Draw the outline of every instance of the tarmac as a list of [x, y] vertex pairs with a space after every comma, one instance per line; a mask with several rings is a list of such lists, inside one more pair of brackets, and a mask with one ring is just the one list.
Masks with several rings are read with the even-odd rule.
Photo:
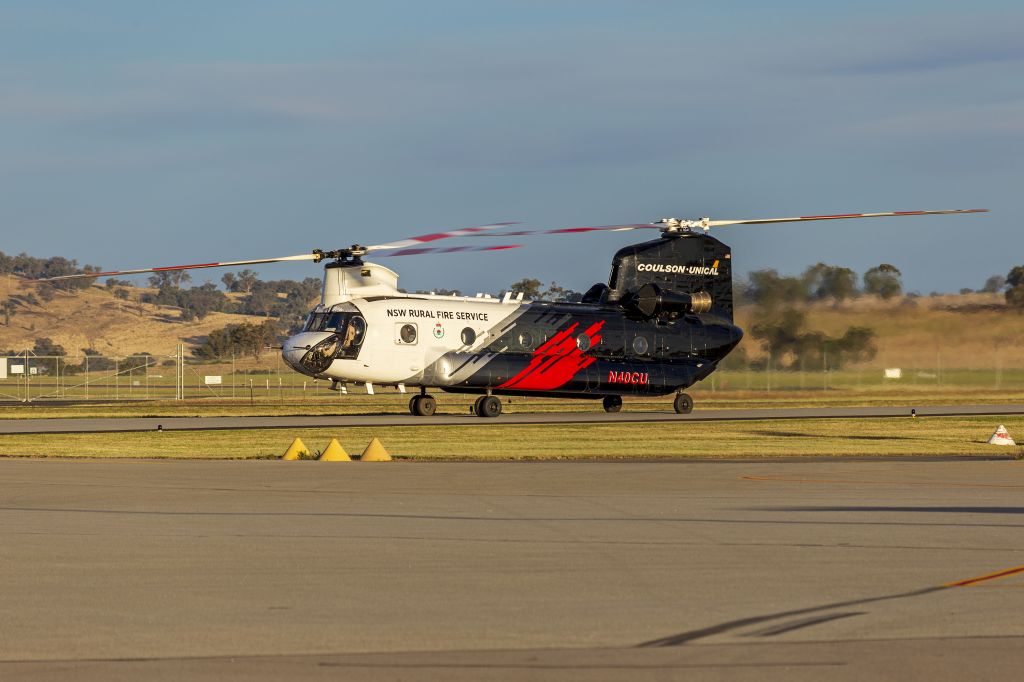
[[466, 414], [437, 414], [431, 417], [421, 417], [408, 414], [318, 415], [308, 416], [183, 417], [65, 418], [0, 419], [0, 434], [133, 432], [158, 430], [220, 430], [298, 428], [473, 425], [516, 424], [644, 423], [674, 421], [708, 421], [786, 419], [847, 419], [909, 416], [913, 408], [921, 416], [1023, 415], [1024, 404], [992, 404], [988, 405], [825, 407], [697, 410], [684, 416], [673, 412], [632, 412], [606, 413], [596, 404], [594, 412], [506, 413], [494, 419], [481, 418]]
[[257, 461], [0, 460], [0, 680], [280, 680], [285, 679], [442, 680], [708, 680], [1019, 679], [1024, 659], [1024, 462], [1000, 459], [854, 461], [830, 459], [775, 461], [460, 463], [395, 462], [387, 464]]

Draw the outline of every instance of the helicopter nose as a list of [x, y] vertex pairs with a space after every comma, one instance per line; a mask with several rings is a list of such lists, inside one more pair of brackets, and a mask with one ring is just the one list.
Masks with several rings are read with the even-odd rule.
[[302, 361], [317, 345], [333, 336], [331, 333], [321, 332], [303, 332], [287, 339], [283, 345], [282, 352], [282, 359], [295, 370], [303, 374], [312, 375], [316, 373]]

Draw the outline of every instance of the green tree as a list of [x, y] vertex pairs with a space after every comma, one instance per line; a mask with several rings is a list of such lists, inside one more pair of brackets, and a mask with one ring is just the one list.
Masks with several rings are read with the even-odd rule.
[[1008, 305], [1017, 308], [1024, 308], [1024, 266], [1015, 266], [1008, 274], [1006, 278], [1006, 287], [1005, 298]]
[[230, 292], [235, 293], [251, 293], [260, 281], [256, 272], [249, 269], [244, 269], [236, 273], [228, 273], [221, 279]]
[[847, 362], [861, 362], [873, 358], [877, 350], [874, 343], [875, 332], [870, 328], [850, 326], [841, 337], [835, 338], [818, 331], [804, 331], [806, 315], [801, 311], [789, 307], [752, 326], [751, 337], [760, 340], [774, 367], [781, 369], [830, 370], [840, 369]]
[[161, 289], [170, 288], [180, 288], [182, 284], [186, 283], [191, 281], [191, 276], [186, 270], [174, 270], [155, 273], [148, 278], [150, 283], [153, 288]]
[[902, 293], [901, 272], [893, 265], [883, 263], [866, 271], [863, 276], [864, 291], [869, 294], [874, 294], [885, 300], [896, 297]]
[[522, 293], [525, 299], [536, 299], [540, 298], [542, 283], [540, 280], [531, 278], [524, 278], [512, 284], [508, 287], [512, 293], [517, 294]]
[[995, 293], [1003, 289], [1007, 283], [1006, 277], [999, 275], [993, 275], [987, 279], [981, 291], [987, 293]]
[[223, 359], [235, 355], [250, 355], [257, 360], [266, 347], [275, 340], [277, 333], [277, 326], [274, 321], [268, 320], [260, 324], [245, 323], [237, 325], [231, 325], [211, 331], [204, 342], [192, 351], [195, 356], [205, 359]]
[[545, 300], [550, 300], [560, 302], [579, 302], [582, 297], [582, 293], [560, 286], [553, 280], [542, 295]]
[[32, 361], [35, 366], [38, 367], [40, 372], [51, 374], [55, 374], [60, 362], [59, 358], [66, 356], [66, 350], [60, 345], [55, 343], [49, 338], [44, 337], [35, 339], [34, 345], [31, 352], [40, 359]]
[[202, 319], [212, 312], [223, 311], [229, 302], [224, 293], [218, 289], [216, 285], [208, 282], [201, 286], [183, 290], [179, 289], [177, 295], [177, 304], [183, 311], [182, 317], [186, 320]]
[[4, 316], [5, 326], [10, 326], [10, 318], [17, 313], [17, 304], [13, 300], [9, 299], [2, 304], [2, 309]]
[[795, 350], [806, 318], [805, 312], [790, 307], [783, 310], [768, 321], [763, 321], [752, 326], [751, 331], [752, 338], [761, 341], [774, 366], [782, 367], [784, 358]]
[[745, 297], [749, 300], [765, 310], [772, 310], [781, 306], [805, 302], [809, 296], [807, 283], [803, 278], [780, 276], [774, 268], [749, 272], [747, 285], [745, 289]]
[[803, 278], [808, 294], [811, 298], [819, 300], [830, 298], [841, 301], [854, 297], [857, 293], [857, 275], [852, 269], [824, 264], [820, 262], [804, 270]]

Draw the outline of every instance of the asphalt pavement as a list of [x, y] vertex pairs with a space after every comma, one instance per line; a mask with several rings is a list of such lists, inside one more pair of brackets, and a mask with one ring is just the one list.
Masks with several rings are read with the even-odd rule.
[[1019, 679], [1024, 656], [1024, 462], [1007, 460], [730, 462], [352, 463], [257, 461], [108, 461], [0, 459], [0, 680], [280, 679], [413, 680], [646, 680], [691, 678], [705, 680]]

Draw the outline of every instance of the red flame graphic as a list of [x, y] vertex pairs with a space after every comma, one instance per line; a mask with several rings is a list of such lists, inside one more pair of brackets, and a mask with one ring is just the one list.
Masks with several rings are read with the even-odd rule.
[[[581, 370], [595, 362], [595, 358], [586, 355], [579, 349], [574, 333], [580, 323], [573, 323], [570, 327], [558, 333], [535, 350], [529, 365], [497, 388], [525, 390], [554, 390], [566, 384]], [[593, 324], [583, 332], [590, 340], [589, 348], [596, 346], [602, 338], [597, 332], [606, 324], [603, 320]]]

